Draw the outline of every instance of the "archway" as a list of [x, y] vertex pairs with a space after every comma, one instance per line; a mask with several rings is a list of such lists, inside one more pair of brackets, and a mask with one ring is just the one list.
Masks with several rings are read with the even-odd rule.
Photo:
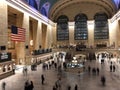
[[97, 59], [99, 63], [109, 62], [111, 57], [113, 57], [113, 53], [105, 51], [99, 51], [101, 52], [97, 52], [95, 53], [96, 59], [96, 61]]

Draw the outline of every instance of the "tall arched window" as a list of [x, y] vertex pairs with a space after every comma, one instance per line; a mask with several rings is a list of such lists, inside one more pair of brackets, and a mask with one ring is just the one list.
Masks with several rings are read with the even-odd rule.
[[67, 16], [63, 15], [62, 15], [58, 17], [57, 22], [57, 40], [69, 40], [69, 36], [68, 23], [69, 20]]
[[109, 39], [109, 35], [108, 24], [108, 16], [104, 13], [97, 13], [94, 17], [95, 21], [95, 25], [94, 34], [94, 39]]
[[88, 19], [86, 15], [84, 14], [80, 14], [76, 15], [74, 19], [75, 23], [75, 27], [74, 38], [76, 40], [87, 40], [88, 38], [88, 34], [87, 21]]

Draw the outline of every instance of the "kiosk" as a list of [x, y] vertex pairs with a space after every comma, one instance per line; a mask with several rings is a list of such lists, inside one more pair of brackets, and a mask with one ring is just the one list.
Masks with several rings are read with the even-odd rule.
[[66, 71], [72, 72], [75, 73], [79, 73], [83, 72], [84, 67], [83, 63], [84, 62], [78, 59], [75, 58], [77, 57], [73, 57], [73, 58], [72, 62], [67, 63], [67, 67]]

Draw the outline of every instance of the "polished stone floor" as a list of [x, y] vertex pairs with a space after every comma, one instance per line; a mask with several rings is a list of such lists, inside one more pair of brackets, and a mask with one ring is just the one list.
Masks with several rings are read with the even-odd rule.
[[[69, 85], [71, 86], [71, 90], [74, 90], [74, 87], [76, 83], [78, 86], [78, 90], [120, 90], [120, 75], [119, 70], [116, 70], [116, 72], [110, 72], [109, 69], [109, 64], [105, 63], [107, 64], [102, 65], [95, 61], [91, 61], [93, 62], [86, 62], [86, 68], [89, 64], [92, 67], [99, 67], [100, 69], [100, 74], [98, 75], [93, 75], [91, 72], [89, 75], [87, 71], [84, 71], [86, 72], [80, 74], [80, 76], [76, 73], [62, 71], [61, 86], [61, 90], [67, 90], [67, 86]], [[26, 80], [32, 80], [34, 84], [34, 90], [52, 90], [52, 88], [55, 83], [55, 82], [58, 78], [58, 74], [57, 69], [56, 71], [54, 67], [52, 68], [47, 70], [43, 70], [42, 68], [42, 64], [41, 64], [37, 66], [37, 71], [31, 71], [28, 65], [28, 72], [27, 76], [25, 75], [23, 75], [22, 71], [16, 71], [16, 74], [8, 77], [4, 79], [0, 80], [0, 84], [1, 86], [2, 82], [6, 82], [6, 90], [24, 90], [24, 84]], [[106, 85], [104, 86], [102, 86], [100, 79], [101, 75], [104, 75], [106, 78]], [[43, 86], [41, 83], [41, 74], [44, 74], [45, 76], [45, 83]], [[118, 64], [117, 69], [119, 69], [119, 65]], [[2, 90], [1, 88], [0, 86], [0, 90]]]

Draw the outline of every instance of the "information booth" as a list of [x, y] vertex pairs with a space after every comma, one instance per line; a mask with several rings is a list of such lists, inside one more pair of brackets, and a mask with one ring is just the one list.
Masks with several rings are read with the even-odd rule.
[[75, 57], [74, 56], [72, 62], [67, 63], [67, 70], [68, 72], [79, 73], [83, 72], [84, 66], [83, 61], [79, 59], [75, 59], [77, 58]]
[[0, 55], [0, 79], [4, 78], [13, 74], [14, 74], [13, 69], [14, 62], [12, 61], [11, 57], [11, 53], [3, 52], [1, 52]]

